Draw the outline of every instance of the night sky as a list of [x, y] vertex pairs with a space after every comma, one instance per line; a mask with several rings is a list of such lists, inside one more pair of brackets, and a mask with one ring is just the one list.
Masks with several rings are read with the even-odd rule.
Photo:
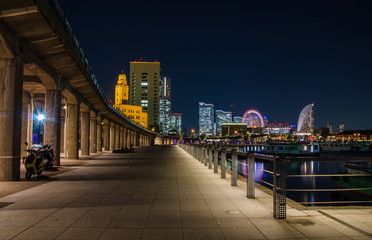
[[188, 1], [184, 3], [173, 1], [93, 1], [61, 0], [60, 4], [76, 35], [102, 87], [109, 98], [114, 99], [114, 88], [118, 75], [123, 70], [129, 76], [129, 62], [141, 58], [147, 61], [160, 60], [162, 75], [172, 78], [172, 111], [183, 113], [183, 129], [198, 128], [198, 102], [214, 103], [216, 110], [229, 110], [233, 99], [235, 103], [237, 115], [242, 116], [246, 110], [253, 108], [258, 110], [272, 122], [296, 124], [298, 116], [305, 105], [315, 102], [315, 127], [325, 126], [328, 122], [332, 122], [334, 127], [343, 121], [347, 130], [360, 129], [372, 129], [371, 93], [372, 87], [372, 0], [328, 1]]

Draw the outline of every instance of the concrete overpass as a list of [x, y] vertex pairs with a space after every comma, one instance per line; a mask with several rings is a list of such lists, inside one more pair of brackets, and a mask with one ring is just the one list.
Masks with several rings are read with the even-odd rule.
[[44, 126], [44, 144], [52, 143], [56, 154], [56, 165], [60, 164], [59, 153], [65, 153], [66, 159], [78, 159], [80, 142], [81, 155], [87, 155], [105, 150], [111, 150], [131, 146], [142, 146], [153, 145], [156, 134], [128, 120], [124, 114], [110, 104], [101, 88], [90, 65], [62, 11], [56, 0], [16, 0], [8, 1], [0, 0], [0, 153], [0, 181], [20, 180], [20, 158], [25, 155], [23, 141], [32, 142], [33, 113], [36, 107], [41, 107], [46, 116]]

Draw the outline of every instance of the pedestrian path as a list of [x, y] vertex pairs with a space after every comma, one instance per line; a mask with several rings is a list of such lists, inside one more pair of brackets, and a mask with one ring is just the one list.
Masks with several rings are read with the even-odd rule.
[[[276, 220], [272, 218], [272, 198], [265, 192], [257, 190], [255, 199], [247, 199], [241, 183], [239, 187], [231, 187], [228, 179], [222, 179], [194, 158], [175, 145], [143, 148], [135, 153], [121, 154], [104, 153], [73, 161], [62, 160], [63, 173], [38, 179], [45, 184], [36, 185], [31, 188], [0, 198], [0, 239], [164, 239], [168, 240], [175, 239], [307, 239], [372, 239], [357, 229], [363, 229], [368, 232], [372, 227], [372, 208], [341, 210], [327, 210], [323, 213], [315, 210], [298, 210], [294, 208], [289, 208], [286, 220]], [[357, 227], [347, 226], [330, 217], [338, 215], [352, 219]]]

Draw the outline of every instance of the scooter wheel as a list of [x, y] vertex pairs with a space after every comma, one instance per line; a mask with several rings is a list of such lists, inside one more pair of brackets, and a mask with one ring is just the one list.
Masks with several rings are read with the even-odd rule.
[[33, 171], [31, 169], [27, 169], [25, 175], [26, 180], [29, 181], [31, 178], [33, 174]]

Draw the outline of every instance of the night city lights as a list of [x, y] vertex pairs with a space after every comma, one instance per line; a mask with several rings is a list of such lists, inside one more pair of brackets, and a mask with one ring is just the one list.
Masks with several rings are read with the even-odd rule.
[[372, 239], [372, 113], [371, 109], [372, 69], [372, 1], [322, 0], [304, 1], [153, 1], [0, 0], [0, 172], [0, 236], [4, 239], [180, 239], [214, 239], [229, 240], [252, 239], [359, 239]]

